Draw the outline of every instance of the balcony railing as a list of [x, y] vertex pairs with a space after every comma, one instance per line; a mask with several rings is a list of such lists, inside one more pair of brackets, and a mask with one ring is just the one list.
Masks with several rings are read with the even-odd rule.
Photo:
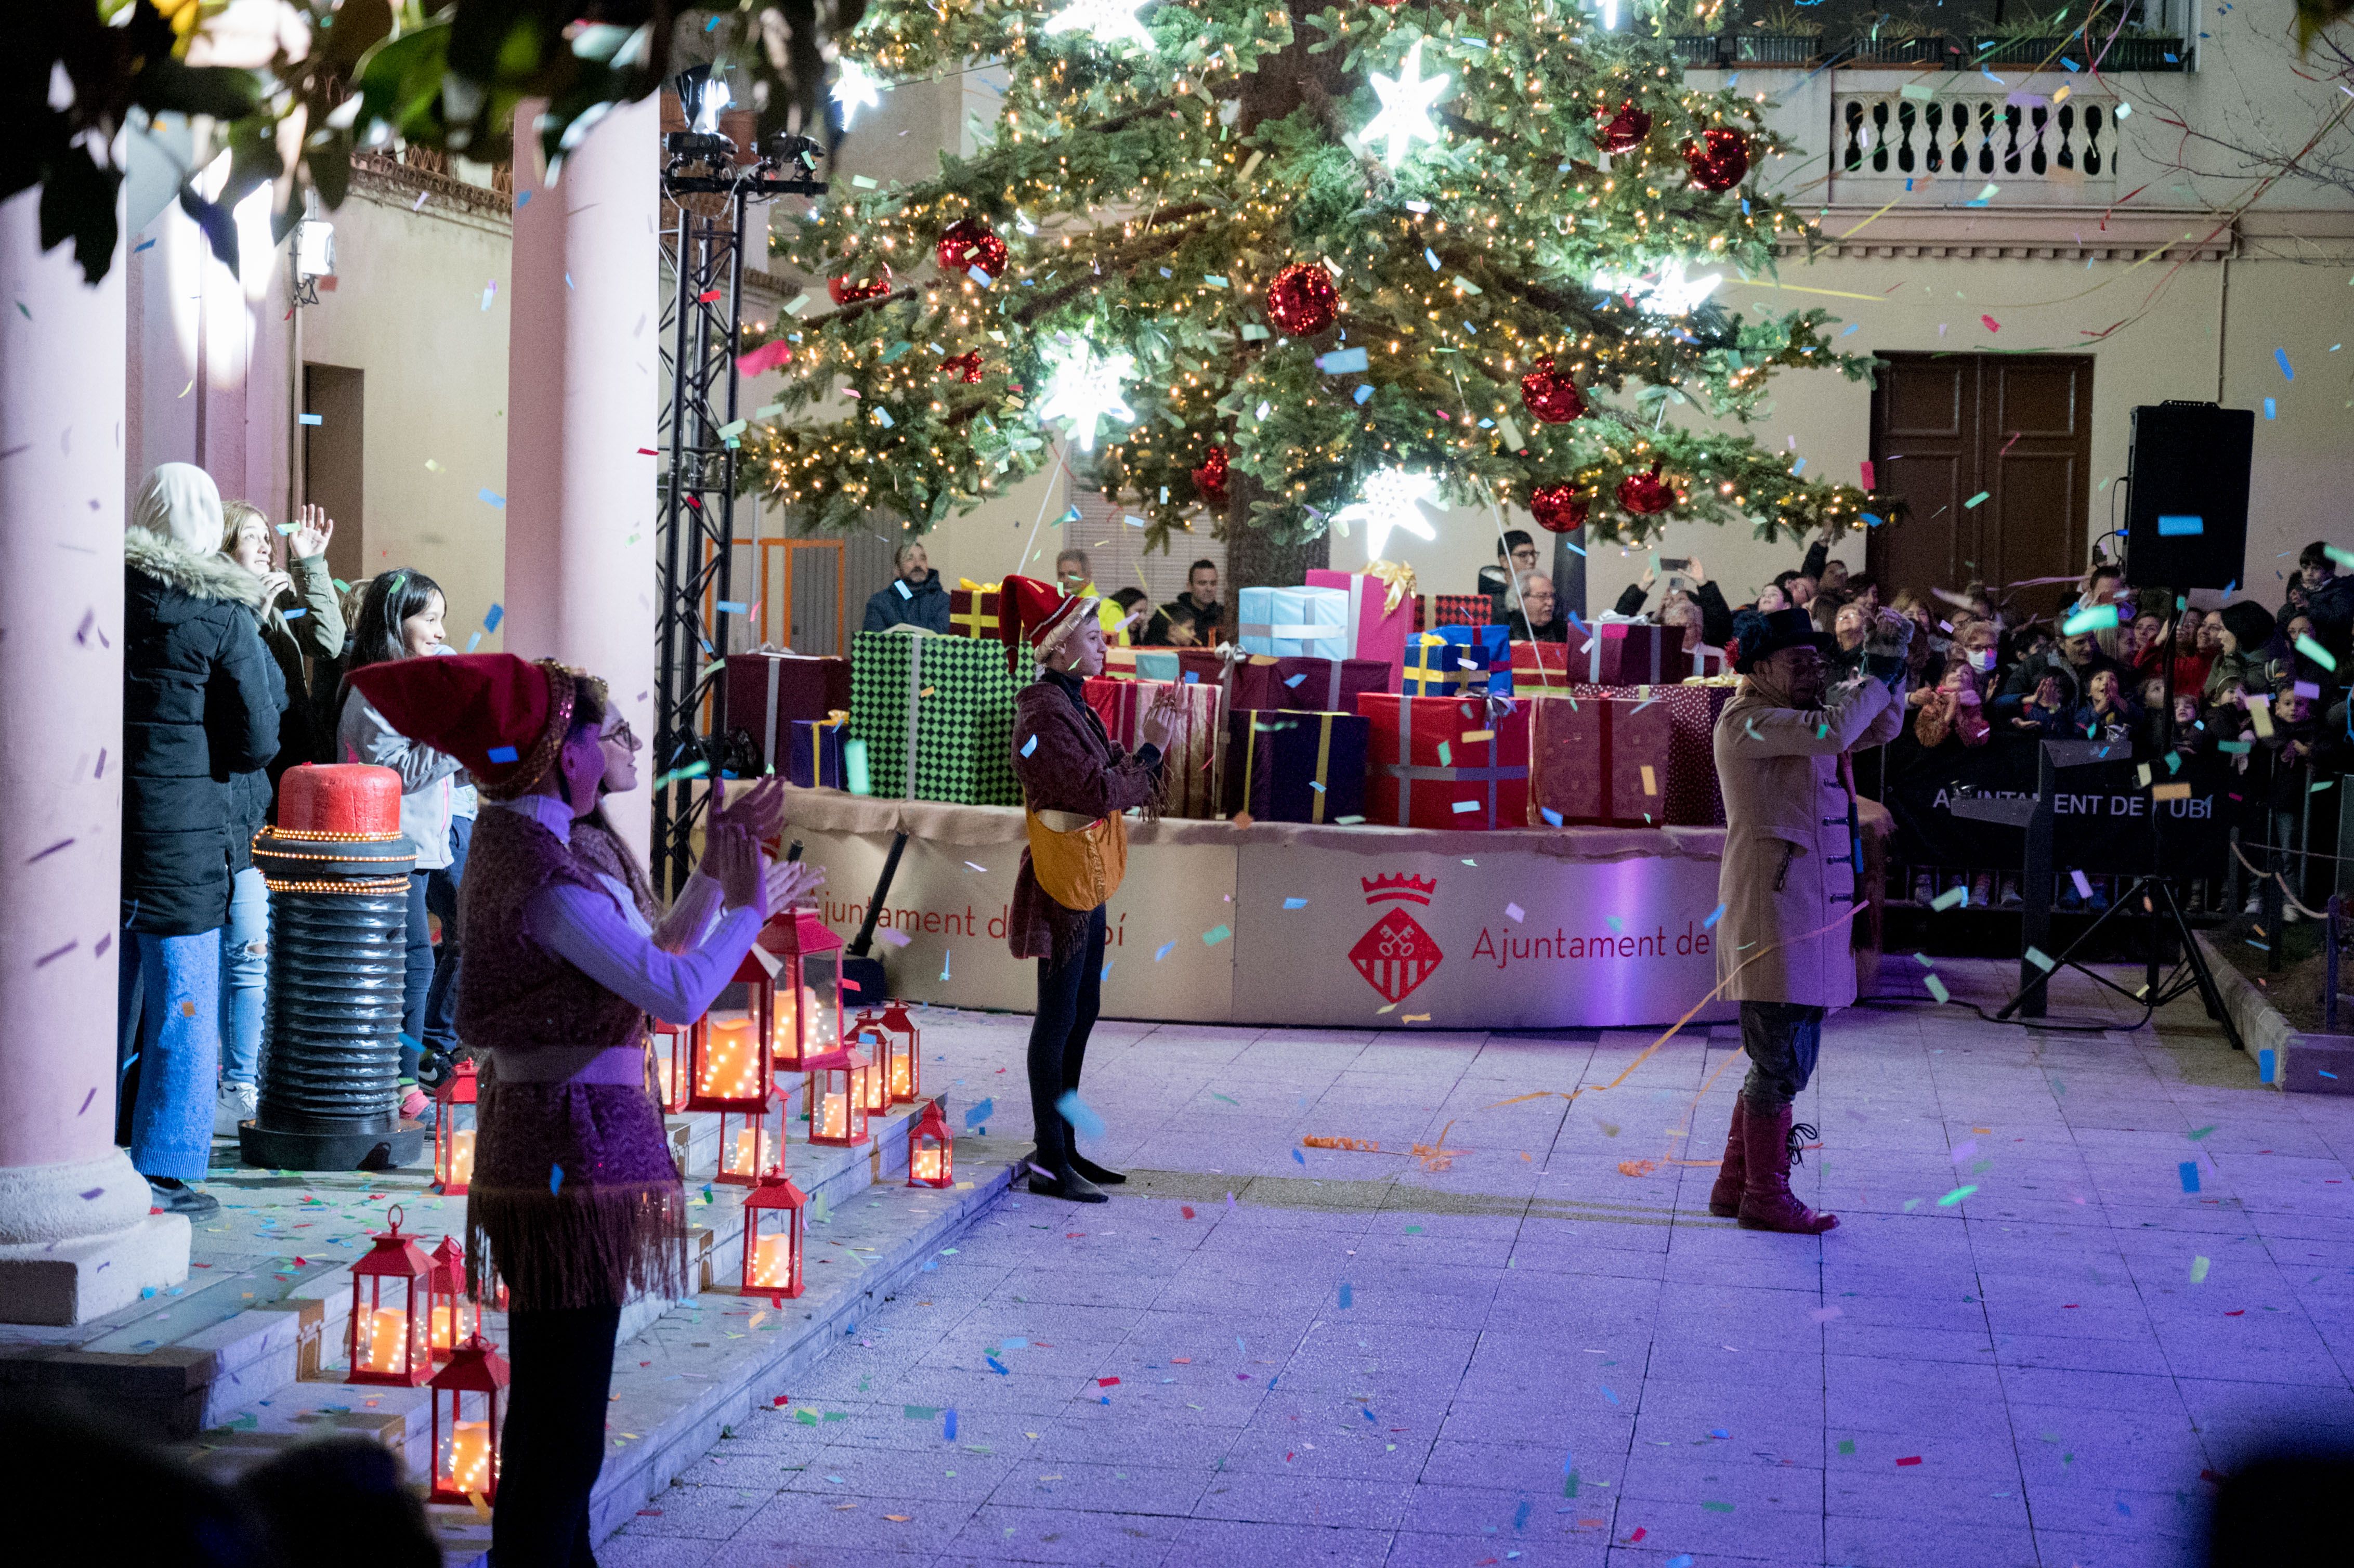
[[1868, 34], [1839, 38], [1817, 36], [1739, 32], [1711, 36], [1679, 36], [1670, 40], [1685, 66], [1695, 69], [1816, 68], [1819, 66], [1978, 71], [1981, 67], [2063, 71], [2089, 67], [2096, 58], [2104, 72], [2180, 72], [2190, 70], [2191, 51], [2181, 39], [2160, 37], [2121, 37], [2087, 44], [2083, 36], [2022, 37], [1955, 36], [1873, 37]]
[[2114, 108], [2107, 101], [2073, 97], [2063, 103], [2009, 101], [2006, 95], [1973, 93], [1920, 99], [1895, 92], [1841, 92], [1834, 95], [1834, 129], [1840, 148], [1834, 166], [1841, 175], [1864, 176], [1985, 178], [1999, 181], [2056, 180], [2114, 181]]

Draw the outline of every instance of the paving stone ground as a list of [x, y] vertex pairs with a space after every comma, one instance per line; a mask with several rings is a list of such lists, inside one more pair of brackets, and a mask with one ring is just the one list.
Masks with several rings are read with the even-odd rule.
[[[607, 1568], [901, 1568], [1009, 1563], [1702, 1568], [1716, 1563], [2114, 1568], [2191, 1562], [2215, 1473], [2279, 1436], [2354, 1442], [2354, 1102], [2266, 1089], [2193, 1005], [2169, 1007], [2155, 1030], [2073, 1033], [1984, 1023], [1960, 1008], [1857, 1009], [1835, 1016], [1801, 1114], [1822, 1133], [1799, 1185], [1844, 1221], [1823, 1239], [1746, 1234], [1705, 1211], [1713, 1160], [1741, 1071], [1732, 1029], [1691, 1030], [1638, 1063], [1650, 1033], [1479, 1035], [1103, 1024], [1084, 1087], [1106, 1128], [1093, 1151], [1140, 1178], [1106, 1207], [1009, 1196], [792, 1396], [737, 1430], [600, 1551]], [[1027, 1133], [1021, 1018], [931, 1014], [924, 1037], [960, 1119], [987, 1097], [991, 1134]], [[1957, 999], [2000, 1001], [2007, 967], [1947, 961], [1939, 969]], [[2054, 1017], [2127, 1018], [2073, 977], [2055, 991]], [[1380, 1153], [1301, 1148], [1303, 1135], [1375, 1140]]]

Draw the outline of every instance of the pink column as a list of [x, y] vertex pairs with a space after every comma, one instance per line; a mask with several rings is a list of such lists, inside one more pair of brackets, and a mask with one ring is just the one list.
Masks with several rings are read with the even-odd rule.
[[[659, 107], [652, 98], [608, 112], [567, 158], [552, 185], [535, 154], [536, 102], [517, 111], [508, 420], [504, 648], [527, 658], [552, 657], [604, 677], [635, 734], [652, 738], [656, 625], [656, 436], [661, 301], [658, 260]], [[640, 789], [609, 802], [608, 816], [642, 858], [650, 835], [652, 754], [646, 755]]]
[[42, 253], [35, 190], [0, 203], [0, 1322], [69, 1324], [111, 1311], [188, 1275], [190, 1228], [185, 1216], [149, 1214], [149, 1189], [113, 1141], [122, 747], [126, 311], [122, 253], [101, 286], [86, 287], [68, 245]]

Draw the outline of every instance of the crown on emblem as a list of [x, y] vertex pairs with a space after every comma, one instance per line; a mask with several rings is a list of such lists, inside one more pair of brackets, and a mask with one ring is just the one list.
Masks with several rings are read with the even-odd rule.
[[1422, 878], [1398, 873], [1392, 876], [1359, 879], [1367, 905], [1391, 900], [1410, 901], [1427, 906], [1437, 887], [1436, 878]]

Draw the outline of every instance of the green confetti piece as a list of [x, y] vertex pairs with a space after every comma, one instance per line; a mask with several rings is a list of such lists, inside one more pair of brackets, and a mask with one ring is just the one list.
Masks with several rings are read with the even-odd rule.
[[2095, 605], [2067, 617], [2062, 628], [2063, 636], [2072, 636], [2116, 628], [2119, 624], [2119, 613], [2115, 604]]
[[2035, 946], [2031, 945], [2026, 948], [2024, 956], [2031, 962], [2047, 973], [2052, 972], [2056, 967], [2055, 961]]
[[1236, 1099], [1215, 1091], [1212, 1091], [1213, 1097], [1231, 1105], [1239, 1106], [1240, 1102]]
[[938, 1416], [940, 1413], [940, 1407], [927, 1407], [912, 1404], [903, 1405], [903, 1413], [906, 1420], [928, 1421]]
[[1957, 885], [1939, 895], [1932, 903], [1931, 907], [1935, 910], [1942, 911], [1967, 903], [1967, 892], [1966, 885]]
[[1226, 925], [1222, 924], [1203, 934], [1202, 940], [1205, 946], [1214, 946], [1231, 937], [1231, 930]]
[[1842, 1455], [1853, 1455], [1858, 1451], [1854, 1440], [1843, 1439], [1838, 1443], [1838, 1452]]
[[2190, 1274], [2190, 1282], [2195, 1284], [2203, 1283], [2208, 1276], [2211, 1260], [2204, 1255], [2194, 1256]]
[[1990, 498], [1990, 492], [1981, 491], [1964, 503], [1965, 509], [1974, 509]]
[[1950, 1003], [1951, 999], [1946, 988], [1935, 974], [1925, 976], [1925, 986], [1938, 1003], [1943, 1004]]
[[2187, 1133], [2188, 1138], [2192, 1140], [2200, 1140], [2217, 1129], [2216, 1125], [2211, 1124]]
[[1937, 1200], [1938, 1206], [1951, 1206], [1962, 1201], [1978, 1190], [1976, 1184], [1957, 1188]]
[[2317, 643], [2308, 635], [2300, 633], [2296, 639], [2294, 645], [2297, 652], [2327, 670], [2334, 672], [2338, 667], [2335, 656]]

